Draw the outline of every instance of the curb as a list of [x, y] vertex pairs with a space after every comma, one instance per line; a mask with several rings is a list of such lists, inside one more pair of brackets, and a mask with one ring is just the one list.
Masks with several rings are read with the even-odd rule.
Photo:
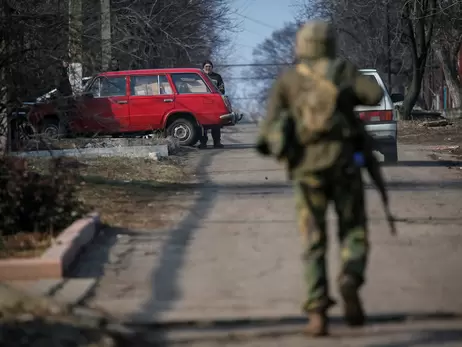
[[33, 258], [21, 259], [6, 259], [0, 260], [0, 281], [15, 281], [28, 280], [51, 279], [62, 278], [69, 267], [78, 255], [81, 249], [92, 240], [98, 230], [100, 219], [98, 213], [93, 213], [85, 217], [77, 220], [64, 230], [56, 239], [53, 245], [48, 248], [41, 256]]
[[11, 155], [21, 157], [75, 157], [85, 156], [86, 157], [143, 157], [141, 158], [148, 157], [150, 153], [157, 153], [157, 157], [168, 157], [169, 153], [168, 144], [162, 145], [142, 146], [120, 147], [90, 148], [76, 149], [70, 149], [52, 150], [48, 151], [44, 150], [39, 151], [17, 152], [12, 153]]

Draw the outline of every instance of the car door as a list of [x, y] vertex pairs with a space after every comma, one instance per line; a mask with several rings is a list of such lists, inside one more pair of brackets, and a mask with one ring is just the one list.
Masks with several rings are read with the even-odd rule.
[[206, 125], [213, 124], [217, 124], [219, 120], [218, 116], [227, 112], [225, 110], [220, 114], [218, 114], [224, 104], [220, 93], [213, 93], [199, 74], [187, 72], [181, 73], [183, 72], [175, 73], [170, 74], [177, 93], [175, 104], [176, 108], [190, 112], [195, 115], [200, 124]]
[[87, 131], [95, 132], [114, 133], [128, 131], [130, 127], [128, 98], [127, 85], [127, 76], [99, 76], [94, 80], [83, 98], [79, 112], [82, 118], [83, 128]]
[[129, 98], [130, 116], [130, 121], [132, 128], [142, 131], [158, 129], [162, 127], [164, 116], [170, 112], [175, 106], [175, 95], [166, 75], [162, 74], [152, 74], [148, 75], [130, 76], [130, 94]]

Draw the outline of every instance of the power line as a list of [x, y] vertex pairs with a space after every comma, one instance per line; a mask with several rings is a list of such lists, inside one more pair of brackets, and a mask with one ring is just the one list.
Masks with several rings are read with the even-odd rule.
[[252, 67], [271, 66], [292, 66], [295, 64], [289, 63], [249, 63], [247, 64], [229, 64], [217, 65], [214, 67]]
[[261, 77], [234, 77], [224, 78], [227, 80], [272, 80], [277, 78], [279, 76], [263, 76]]
[[264, 26], [273, 30], [279, 30], [271, 25], [261, 21], [247, 16], [237, 12], [233, 13], [239, 16], [249, 20], [257, 24]]

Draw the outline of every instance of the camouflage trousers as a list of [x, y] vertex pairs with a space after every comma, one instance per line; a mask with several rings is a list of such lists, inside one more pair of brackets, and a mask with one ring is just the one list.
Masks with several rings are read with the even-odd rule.
[[330, 202], [334, 203], [336, 212], [338, 216], [338, 235], [341, 251], [341, 275], [349, 275], [354, 277], [360, 286], [364, 281], [364, 276], [368, 255], [368, 242], [363, 183], [359, 168], [351, 166], [345, 169], [333, 168], [318, 172], [305, 175], [299, 179], [295, 180], [295, 193], [298, 224], [304, 246], [303, 258], [304, 266], [304, 273], [308, 291], [307, 300], [303, 308], [306, 311], [325, 310], [335, 302], [330, 298], [326, 266], [326, 255], [328, 240], [326, 225], [326, 211]]

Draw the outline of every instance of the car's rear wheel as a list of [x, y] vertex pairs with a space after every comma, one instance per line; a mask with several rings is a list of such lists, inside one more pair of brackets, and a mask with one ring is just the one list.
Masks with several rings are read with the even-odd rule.
[[197, 125], [190, 120], [185, 118], [179, 118], [172, 122], [167, 128], [167, 135], [171, 136], [177, 139], [182, 146], [193, 146], [197, 142], [199, 133]]
[[395, 145], [389, 147], [385, 150], [383, 154], [384, 156], [384, 162], [387, 163], [397, 163], [398, 161], [398, 153], [397, 144], [393, 144]]

